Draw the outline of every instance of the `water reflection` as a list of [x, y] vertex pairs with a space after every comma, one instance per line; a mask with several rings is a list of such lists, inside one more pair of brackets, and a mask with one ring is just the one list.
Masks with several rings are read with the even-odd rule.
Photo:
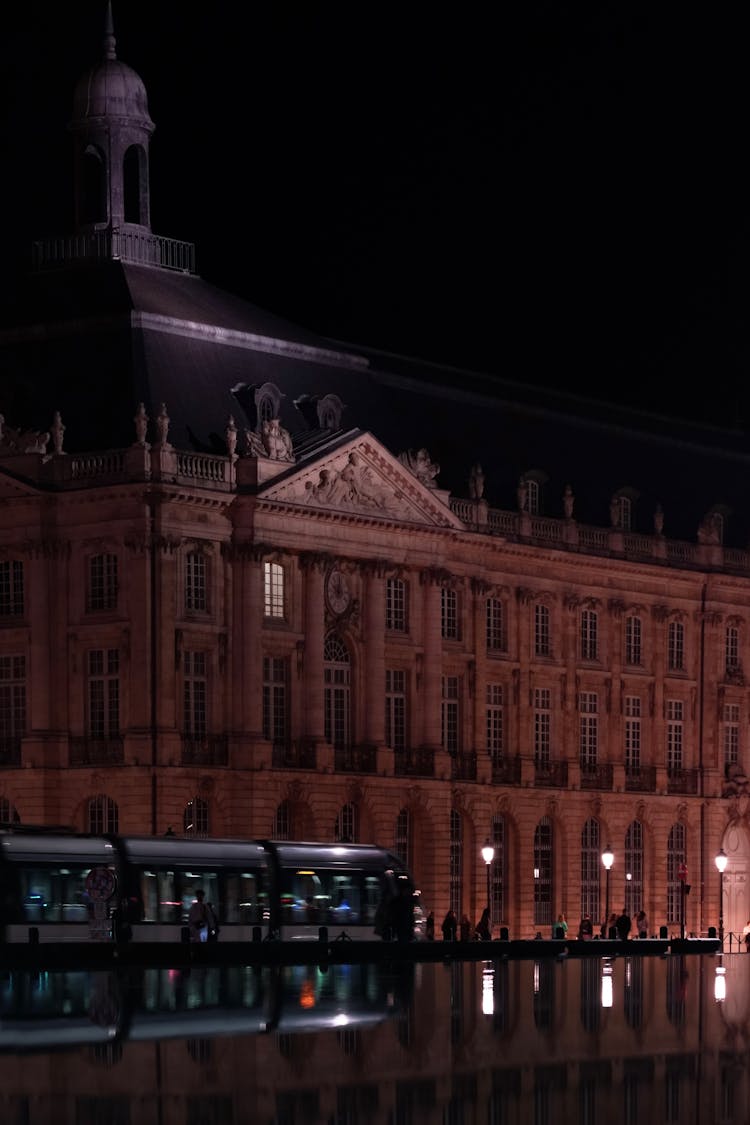
[[[234, 1125], [255, 1120], [274, 1125], [430, 1125], [515, 1125], [603, 1121], [637, 1125], [653, 1122], [744, 1124], [750, 1119], [750, 1013], [748, 1009], [750, 956], [724, 957], [626, 957], [422, 964], [397, 969], [374, 965], [251, 969], [246, 967], [129, 971], [121, 973], [7, 974], [0, 980], [0, 1121], [134, 1124], [160, 1120], [189, 1125]], [[53, 1063], [64, 1052], [64, 1067]]]

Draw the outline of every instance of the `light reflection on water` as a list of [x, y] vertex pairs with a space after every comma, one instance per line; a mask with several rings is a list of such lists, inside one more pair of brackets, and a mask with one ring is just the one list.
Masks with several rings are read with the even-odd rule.
[[163, 1121], [189, 1125], [238, 1125], [255, 1120], [270, 1125], [431, 1125], [550, 1125], [554, 1122], [745, 1124], [750, 1120], [750, 955], [727, 956], [582, 958], [385, 965], [273, 968], [128, 969], [118, 973], [7, 973], [0, 976], [0, 1120], [8, 1125], [63, 1121], [83, 1125], [127, 1125]]

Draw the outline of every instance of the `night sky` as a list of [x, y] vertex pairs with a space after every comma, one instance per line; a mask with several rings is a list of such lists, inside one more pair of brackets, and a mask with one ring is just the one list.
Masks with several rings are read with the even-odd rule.
[[[205, 279], [326, 336], [538, 384], [733, 423], [744, 413], [747, 220], [746, 147], [747, 87], [743, 29], [712, 9], [633, 12], [630, 6], [604, 4], [584, 15], [577, 6], [532, 4], [511, 15], [491, 6], [273, 4], [114, 1], [118, 56], [144, 79], [156, 128], [152, 143], [152, 227], [156, 232], [196, 243], [198, 271]], [[104, 4], [99, 0], [33, 5], [5, 15], [2, 45], [5, 259], [14, 269], [33, 236], [70, 231], [70, 142], [65, 130], [76, 80], [99, 55]]]

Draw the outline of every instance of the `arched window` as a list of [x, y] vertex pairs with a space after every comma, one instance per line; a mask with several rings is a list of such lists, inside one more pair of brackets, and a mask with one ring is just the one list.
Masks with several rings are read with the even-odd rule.
[[540, 515], [540, 486], [538, 480], [527, 478], [525, 482], [526, 490], [526, 509], [530, 515]]
[[460, 920], [461, 912], [463, 882], [462, 877], [463, 842], [463, 828], [461, 814], [453, 808], [450, 813], [449, 901], [449, 905]]
[[334, 838], [336, 843], [351, 843], [358, 842], [359, 836], [359, 826], [358, 809], [354, 803], [350, 802], [342, 806], [337, 816], [334, 828]]
[[402, 808], [398, 814], [396, 819], [394, 845], [394, 852], [411, 871], [413, 854], [412, 841], [411, 813], [408, 809]]
[[507, 864], [507, 829], [505, 816], [498, 814], [494, 814], [491, 821], [491, 842], [494, 848], [494, 857], [491, 865], [490, 876], [490, 899], [491, 919], [493, 924], [500, 924], [507, 921], [506, 906]]
[[183, 831], [186, 836], [209, 836], [209, 805], [206, 800], [197, 797], [187, 803], [184, 811], [183, 824]]
[[81, 221], [85, 224], [104, 223], [107, 217], [106, 208], [105, 182], [106, 178], [104, 161], [101, 153], [94, 145], [88, 145], [83, 154], [82, 164]]
[[284, 800], [278, 806], [275, 814], [273, 828], [273, 838], [279, 840], [289, 840], [293, 838], [292, 831], [292, 814], [290, 804], [288, 800]]
[[581, 611], [580, 624], [580, 655], [582, 660], [593, 661], [598, 660], [598, 613], [592, 609], [585, 609]]
[[625, 839], [625, 870], [626, 876], [625, 899], [626, 911], [633, 918], [643, 907], [643, 873], [644, 867], [643, 844], [643, 826], [639, 820], [633, 820], [627, 828]]
[[686, 863], [686, 831], [683, 823], [675, 823], [671, 828], [668, 839], [667, 858], [667, 924], [680, 924], [682, 920], [683, 894], [683, 882], [679, 877], [680, 866]]
[[545, 815], [537, 824], [534, 835], [534, 924], [540, 926], [551, 926], [552, 920], [554, 890], [553, 883], [553, 831], [551, 819]]
[[640, 617], [635, 615], [631, 615], [627, 617], [625, 625], [625, 663], [631, 666], [640, 666], [642, 663], [642, 621]]
[[7, 824], [20, 823], [20, 817], [14, 805], [6, 797], [0, 797], [0, 824]]
[[142, 173], [145, 168], [145, 154], [141, 146], [131, 145], [126, 152], [123, 161], [124, 216], [126, 222], [145, 226], [146, 220], [142, 208], [143, 199], [142, 184]]
[[324, 645], [324, 730], [326, 741], [332, 744], [335, 750], [349, 749], [351, 745], [350, 690], [351, 673], [349, 652], [341, 639], [330, 634]]
[[594, 925], [602, 918], [600, 898], [601, 850], [600, 826], [597, 819], [589, 818], [584, 825], [581, 836], [581, 916], [589, 915]]
[[87, 831], [94, 834], [115, 833], [119, 832], [119, 812], [117, 804], [105, 795], [101, 794], [89, 799], [87, 807]]

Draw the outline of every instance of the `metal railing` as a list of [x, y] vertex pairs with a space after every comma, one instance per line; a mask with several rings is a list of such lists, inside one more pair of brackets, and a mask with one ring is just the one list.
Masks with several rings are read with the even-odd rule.
[[121, 737], [105, 739], [99, 739], [87, 737], [74, 737], [69, 739], [69, 763], [71, 767], [99, 765], [106, 766], [124, 764], [124, 743]]
[[400, 750], [394, 752], [394, 776], [411, 776], [434, 777], [434, 754], [432, 750], [421, 748], [414, 750]]
[[334, 748], [334, 767], [336, 772], [374, 774], [377, 769], [377, 755], [376, 748], [371, 746], [360, 747]]
[[115, 228], [96, 230], [75, 235], [52, 237], [36, 241], [32, 245], [32, 266], [37, 271], [59, 268], [75, 263], [91, 261], [121, 260], [135, 264], [152, 266], [191, 274], [195, 274], [195, 248], [194, 244], [140, 230]]
[[181, 765], [228, 766], [228, 741], [226, 735], [210, 735], [200, 738], [184, 736], [182, 742]]

